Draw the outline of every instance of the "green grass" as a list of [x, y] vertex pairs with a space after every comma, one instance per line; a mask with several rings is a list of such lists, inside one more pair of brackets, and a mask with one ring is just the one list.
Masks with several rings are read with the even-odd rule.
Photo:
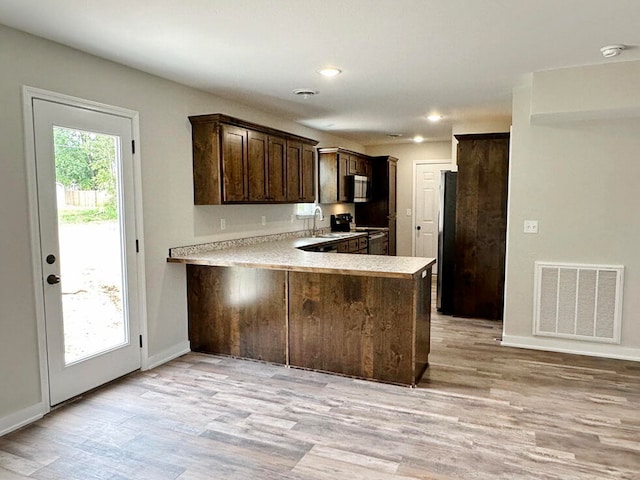
[[86, 223], [113, 220], [117, 219], [117, 212], [115, 208], [111, 207], [106, 207], [104, 208], [98, 208], [71, 210], [61, 210], [59, 217], [59, 222], [68, 224]]

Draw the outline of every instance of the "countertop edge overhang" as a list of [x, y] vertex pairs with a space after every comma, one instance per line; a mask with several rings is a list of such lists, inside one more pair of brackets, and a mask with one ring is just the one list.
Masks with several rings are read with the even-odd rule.
[[327, 238], [299, 238], [281, 240], [251, 245], [202, 252], [185, 255], [168, 257], [166, 262], [206, 266], [256, 268], [299, 272], [395, 278], [415, 278], [436, 262], [435, 258], [374, 255], [351, 254], [343, 253], [338, 254], [302, 251], [300, 247], [316, 244], [321, 240], [327, 243]]

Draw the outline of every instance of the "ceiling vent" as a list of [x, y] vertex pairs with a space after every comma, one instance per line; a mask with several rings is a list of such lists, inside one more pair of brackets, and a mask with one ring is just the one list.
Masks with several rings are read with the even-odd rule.
[[608, 58], [619, 56], [622, 52], [626, 48], [625, 45], [609, 45], [601, 48], [600, 50], [603, 56], [603, 57]]
[[293, 94], [298, 95], [296, 96], [301, 96], [305, 99], [309, 98], [309, 97], [317, 95], [319, 92], [315, 90], [303, 88], [293, 90]]

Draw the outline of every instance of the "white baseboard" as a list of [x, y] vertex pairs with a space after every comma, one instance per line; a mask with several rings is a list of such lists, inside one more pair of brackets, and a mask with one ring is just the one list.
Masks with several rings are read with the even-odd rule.
[[[7, 434], [39, 419], [49, 412], [49, 408], [44, 402], [39, 403], [0, 418], [0, 436]], [[189, 342], [185, 341], [157, 354], [147, 358], [145, 370], [149, 370], [191, 351]]]
[[4, 417], [0, 418], [0, 437], [10, 432], [18, 429], [43, 417], [49, 410], [48, 406], [42, 402], [31, 406], [8, 415]]
[[640, 349], [636, 348], [623, 347], [618, 345], [581, 342], [569, 340], [546, 338], [503, 335], [501, 346], [540, 350], [573, 354], [633, 361], [640, 361]]
[[190, 352], [190, 342], [186, 341], [178, 344], [157, 354], [148, 357], [142, 370], [148, 370], [152, 369], [178, 357]]

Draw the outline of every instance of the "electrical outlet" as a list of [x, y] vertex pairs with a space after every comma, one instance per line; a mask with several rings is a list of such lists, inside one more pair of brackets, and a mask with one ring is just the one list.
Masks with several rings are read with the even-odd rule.
[[266, 216], [262, 216], [261, 219], [261, 223], [264, 227], [266, 224]]
[[525, 220], [524, 223], [524, 233], [535, 234], [539, 233], [538, 232], [538, 221], [536, 220]]
[[221, 230], [225, 230], [226, 228], [226, 221], [223, 217], [221, 220], [220, 218], [220, 228]]

